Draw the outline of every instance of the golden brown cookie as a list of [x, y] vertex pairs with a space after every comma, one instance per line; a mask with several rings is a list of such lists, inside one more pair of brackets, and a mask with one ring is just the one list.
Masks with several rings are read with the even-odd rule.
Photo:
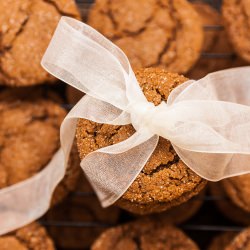
[[68, 221], [78, 223], [93, 223], [93, 226], [87, 225], [80, 227], [66, 227], [68, 226], [61, 227], [49, 226], [48, 229], [49, 232], [53, 238], [57, 246], [62, 248], [79, 249], [88, 248], [101, 233], [105, 230], [107, 226], [111, 226], [118, 222], [120, 211], [117, 207], [111, 207], [104, 209], [101, 207], [97, 197], [93, 195], [93, 191], [86, 179], [82, 177], [75, 191], [82, 192], [82, 197], [79, 193], [79, 196], [71, 196], [61, 204], [55, 207], [47, 213], [45, 217], [47, 221]]
[[208, 250], [223, 250], [232, 242], [234, 238], [237, 234], [236, 232], [225, 232], [215, 237], [212, 241], [208, 248]]
[[47, 82], [53, 82], [57, 80], [40, 67], [41, 60], [56, 27], [62, 15], [72, 16], [79, 19], [80, 15], [75, 4], [74, 0], [5, 0], [0, 2], [0, 32], [1, 36], [0, 43], [0, 84], [12, 86], [24, 86], [40, 84]]
[[112, 0], [97, 0], [90, 12], [88, 20], [88, 24], [95, 28], [111, 40], [123, 50], [128, 57], [131, 63], [133, 68], [150, 67], [162, 67], [172, 72], [183, 73], [187, 72], [195, 63], [199, 57], [203, 42], [203, 32], [200, 18], [189, 2], [185, 0], [146, 0]]
[[199, 250], [198, 246], [190, 239], [180, 230], [174, 227], [164, 223], [159, 223], [155, 221], [147, 220], [140, 220], [142, 221], [133, 222], [109, 229], [102, 234], [95, 242], [91, 248], [91, 250], [108, 250], [112, 249], [116, 250], [129, 249], [134, 250], [138, 249], [145, 250], [151, 249], [158, 250], [165, 250], [169, 249], [182, 250]]
[[55, 248], [53, 242], [49, 236], [48, 235], [45, 229], [37, 223], [33, 223], [29, 225], [15, 231], [9, 234], [2, 236], [0, 236], [0, 249], [3, 250], [55, 250]]
[[233, 239], [230, 244], [226, 247], [225, 246], [225, 250], [249, 250], [250, 248], [250, 228], [247, 228], [244, 230], [235, 237]]
[[[65, 110], [60, 107], [54, 100], [48, 98], [48, 94], [40, 89], [36, 92], [36, 88], [9, 89], [0, 93], [0, 149], [0, 188], [6, 187], [24, 180], [34, 175], [44, 168], [51, 159], [60, 146], [59, 137], [59, 131], [61, 123], [66, 114]], [[64, 180], [58, 186], [53, 197], [52, 204], [59, 202], [68, 194], [70, 190], [74, 189], [78, 179], [80, 171], [79, 164], [79, 158], [76, 152], [72, 151], [71, 162], [68, 166]]]
[[[150, 158], [139, 175], [122, 197], [115, 204], [133, 213], [144, 214], [163, 211], [187, 201], [192, 197], [200, 192], [206, 184], [206, 181], [197, 175], [181, 161], [175, 152], [170, 142], [164, 138], [160, 138], [158, 145]], [[76, 135], [79, 154], [82, 160], [87, 154], [100, 148], [115, 144], [129, 138], [135, 131], [132, 125], [118, 126], [104, 124], [100, 124], [83, 119], [79, 119]], [[166, 101], [170, 92], [177, 86], [188, 79], [175, 73], [169, 73], [162, 69], [156, 69], [150, 68], [136, 71], [136, 76], [141, 88], [149, 102], [153, 102], [155, 105], [159, 105], [162, 101]]]
[[200, 15], [202, 19], [203, 26], [212, 26], [221, 27], [221, 29], [205, 29], [205, 37], [202, 51], [204, 52], [201, 57], [191, 70], [188, 72], [187, 76], [192, 79], [199, 79], [205, 76], [209, 73], [229, 68], [243, 66], [248, 64], [236, 56], [234, 50], [229, 41], [227, 34], [223, 28], [223, 22], [220, 15], [217, 10], [216, 10], [206, 3], [199, 3], [193, 3], [193, 5], [196, 10]]
[[221, 213], [230, 220], [235, 222], [239, 224], [246, 225], [246, 226], [250, 225], [250, 213], [242, 209], [238, 206], [233, 203], [226, 193], [221, 181], [216, 183], [211, 183], [210, 182], [209, 187], [211, 194], [216, 198], [216, 204]]
[[250, 61], [250, 38], [249, 34], [250, 18], [250, 4], [249, 0], [224, 0], [222, 7], [222, 14], [224, 19], [225, 27], [229, 36], [231, 42], [235, 50], [240, 57], [245, 60], [249, 63]]

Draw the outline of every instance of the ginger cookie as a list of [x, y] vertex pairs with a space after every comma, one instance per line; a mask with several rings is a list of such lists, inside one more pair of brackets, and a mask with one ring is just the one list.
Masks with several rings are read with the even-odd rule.
[[11, 86], [27, 86], [41, 84], [45, 82], [54, 82], [57, 80], [40, 67], [40, 64], [42, 57], [48, 45], [56, 27], [62, 15], [74, 17], [79, 19], [80, 15], [75, 4], [74, 0], [5, 0], [0, 2], [0, 32], [1, 36], [0, 43], [0, 84]]
[[223, 250], [232, 242], [234, 238], [237, 234], [236, 232], [225, 232], [215, 237], [212, 241], [208, 248], [208, 250]]
[[215, 202], [218, 208], [224, 216], [230, 220], [235, 222], [235, 223], [247, 226], [250, 225], [250, 213], [244, 210], [232, 202], [231, 200], [226, 193], [221, 181], [220, 182], [214, 183], [210, 183], [209, 186], [210, 191], [213, 196], [218, 198]]
[[[215, 9], [208, 4], [199, 2], [196, 2], [192, 4], [201, 17], [202, 22], [204, 27], [209, 26], [212, 28], [204, 30], [205, 37], [203, 46], [202, 51], [203, 53], [200, 58], [194, 66], [188, 73], [187, 76], [192, 79], [199, 79], [205, 76], [209, 73], [229, 68], [243, 66], [247, 65], [247, 63], [235, 55], [234, 49], [233, 48], [229, 41], [226, 31], [224, 30], [223, 23], [220, 13]], [[218, 28], [221, 27], [220, 29], [212, 29], [213, 26]]]
[[180, 230], [174, 227], [164, 223], [158, 223], [152, 220], [141, 220], [116, 227], [109, 229], [102, 234], [95, 242], [92, 246], [91, 250], [129, 249], [135, 249], [148, 250], [146, 249], [163, 250], [171, 249], [180, 250], [197, 250], [199, 249], [195, 243], [190, 239]]
[[250, 228], [247, 228], [244, 230], [235, 237], [227, 247], [225, 247], [225, 250], [249, 250], [250, 248]]
[[[200, 192], [206, 184], [206, 181], [197, 175], [181, 161], [175, 152], [170, 142], [164, 138], [160, 138], [158, 145], [150, 158], [139, 175], [122, 197], [115, 204], [131, 212], [141, 214], [147, 214], [155, 212], [160, 212], [185, 202]], [[88, 154], [100, 148], [118, 143], [130, 137], [135, 131], [132, 125], [118, 126], [104, 124], [100, 124], [83, 119], [79, 119], [76, 134], [78, 150], [82, 160]], [[150, 68], [136, 71], [136, 76], [142, 90], [148, 101], [158, 105], [163, 101], [166, 101], [171, 90], [183, 82], [187, 81], [186, 77], [173, 73], [169, 73], [162, 69], [156, 69]]]
[[[82, 174], [81, 178], [75, 191], [79, 193], [79, 195], [71, 196], [67, 198], [64, 202], [53, 208], [44, 216], [47, 221], [69, 221], [73, 223], [83, 223], [82, 227], [66, 227], [68, 226], [61, 227], [49, 226], [48, 230], [50, 234], [53, 238], [57, 246], [62, 248], [77, 249], [82, 249], [88, 248], [101, 233], [108, 227], [112, 226], [117, 223], [120, 213], [120, 209], [114, 206], [107, 208], [102, 208], [97, 198], [94, 194], [94, 192], [88, 183], [86, 179]], [[92, 226], [87, 224], [93, 223]]]
[[[59, 132], [61, 123], [67, 113], [59, 104], [54, 101], [56, 99], [50, 99], [46, 93], [40, 89], [37, 93], [35, 88], [12, 89], [8, 89], [0, 93], [0, 149], [0, 188], [7, 187], [22, 181], [36, 174], [46, 166], [60, 146], [59, 137]], [[79, 163], [79, 158], [76, 152], [72, 151], [70, 164], [68, 166], [64, 180], [60, 183], [55, 192], [53, 197], [52, 204], [59, 202], [73, 189], [77, 183], [80, 172]]]
[[13, 232], [3, 236], [0, 236], [0, 249], [3, 250], [55, 250], [55, 248], [52, 240], [48, 235], [44, 227], [40, 226], [39, 224], [34, 222], [34, 223], [28, 225]]
[[235, 50], [240, 57], [249, 63], [250, 61], [250, 39], [249, 35], [250, 19], [250, 4], [249, 0], [224, 0], [222, 7], [222, 13], [226, 29], [231, 42]]
[[97, 0], [95, 4], [90, 11], [88, 20], [88, 24], [95, 28], [112, 41], [125, 52], [129, 59], [133, 68], [160, 67], [164, 68], [171, 72], [186, 73], [195, 63], [199, 58], [203, 42], [203, 30], [199, 16], [188, 1], [184, 0], [147, 0], [149, 1], [141, 0], [116, 0], [112, 1], [108, 0]]

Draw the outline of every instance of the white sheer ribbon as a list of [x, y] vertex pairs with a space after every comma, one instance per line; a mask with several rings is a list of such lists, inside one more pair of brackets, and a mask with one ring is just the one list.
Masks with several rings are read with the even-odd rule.
[[22, 182], [16, 184], [9, 187], [4, 188], [0, 190], [0, 235], [5, 234], [32, 222], [41, 216], [46, 212], [50, 205], [51, 198], [55, 188], [62, 179], [65, 173], [65, 169], [61, 159], [64, 159], [63, 151], [60, 149], [54, 156], [48, 165], [41, 171], [37, 174], [30, 178]]
[[213, 73], [198, 81], [188, 81], [172, 91], [167, 101], [156, 107], [147, 101], [140, 88], [127, 58], [121, 50], [92, 28], [74, 19], [63, 17], [59, 24], [51, 43], [43, 59], [42, 64], [50, 73], [87, 94], [71, 111], [65, 119], [61, 127], [61, 142], [62, 148], [57, 152], [52, 160], [41, 172], [27, 180], [12, 186], [0, 190], [0, 234], [4, 234], [25, 225], [38, 218], [48, 209], [53, 191], [64, 175], [75, 134], [76, 123], [78, 118], [84, 118], [100, 123], [123, 125], [132, 123], [136, 130], [135, 134], [128, 139], [115, 145], [100, 149], [86, 156], [81, 165], [92, 184], [104, 207], [112, 204], [121, 197], [138, 175], [156, 147], [159, 136], [170, 140], [181, 159], [194, 171], [205, 179], [216, 181], [227, 177], [250, 173], [250, 67], [237, 68]]
[[109, 206], [121, 197], [138, 175], [156, 147], [159, 136], [170, 140], [179, 156], [191, 169], [205, 179], [216, 181], [228, 177], [250, 172], [250, 68], [246, 67], [222, 71], [211, 74], [198, 81], [189, 81], [172, 91], [167, 102], [163, 102], [157, 107], [147, 101], [140, 88], [127, 58], [121, 50], [89, 26], [71, 18], [63, 17], [60, 22], [42, 62], [43, 67], [53, 75], [88, 95], [82, 98], [65, 119], [61, 128], [61, 144], [67, 160], [75, 133], [75, 126], [77, 118], [83, 118], [100, 123], [125, 125], [132, 123], [136, 130], [135, 134], [128, 139], [118, 144], [100, 149], [87, 155], [81, 162], [81, 166], [94, 188], [103, 206]]

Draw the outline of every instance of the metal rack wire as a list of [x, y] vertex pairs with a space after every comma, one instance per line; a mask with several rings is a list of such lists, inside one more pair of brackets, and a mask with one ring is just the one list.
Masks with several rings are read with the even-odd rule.
[[[209, 194], [205, 196], [203, 205], [199, 212], [191, 219], [187, 222], [179, 226], [181, 228], [192, 238], [199, 244], [201, 250], [205, 250], [207, 246], [211, 240], [216, 234], [227, 231], [232, 231], [237, 232], [241, 231], [243, 227], [232, 223], [232, 222], [222, 217], [218, 211], [215, 206], [215, 201], [219, 201], [228, 199], [225, 197], [210, 196]], [[92, 222], [82, 221], [71, 221], [63, 220], [57, 221], [53, 220], [46, 220], [42, 219], [41, 223], [46, 226], [64, 228], [62, 227], [81, 228], [94, 228], [98, 227], [105, 228], [112, 226], [112, 225], [97, 221]], [[93, 0], [76, 0], [80, 8], [82, 14], [85, 18], [88, 10], [93, 2]], [[201, 56], [205, 58], [211, 59], [220, 58], [226, 58], [230, 59], [234, 56], [233, 54], [219, 53], [202, 53]], [[220, 9], [221, 4], [221, 0], [204, 0], [202, 1], [211, 4], [214, 8]], [[94, 196], [95, 194], [91, 192], [76, 192], [71, 195], [81, 197], [81, 199], [85, 199], [86, 196]], [[204, 26], [204, 30], [224, 30], [223, 26]], [[65, 104], [64, 107], [69, 109], [73, 106], [69, 104]], [[123, 222], [126, 221], [126, 212], [123, 216]], [[72, 250], [74, 249], [58, 248], [56, 249], [63, 250]], [[196, 0], [190, 0], [190, 2], [194, 2]], [[70, 202], [67, 204], [70, 206]]]

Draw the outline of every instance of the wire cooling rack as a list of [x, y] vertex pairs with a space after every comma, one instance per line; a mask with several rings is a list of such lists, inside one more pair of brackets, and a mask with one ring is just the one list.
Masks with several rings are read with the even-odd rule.
[[[197, 214], [187, 222], [178, 226], [186, 232], [187, 236], [188, 235], [199, 245], [201, 250], [206, 250], [212, 238], [220, 233], [228, 231], [239, 232], [244, 228], [235, 224], [223, 217], [221, 213], [216, 209], [215, 202], [219, 200], [222, 201], [228, 199], [225, 197], [217, 197], [206, 194], [204, 198], [204, 202], [201, 208]], [[57, 220], [51, 220], [41, 219], [41, 223], [46, 226], [50, 227], [65, 228], [63, 227], [72, 228], [83, 228], [87, 229], [96, 228], [108, 228], [115, 225], [106, 224], [102, 222], [98, 221], [91, 222], [85, 221]], [[87, 13], [90, 7], [93, 3], [93, 0], [75, 0], [79, 6], [84, 20], [86, 20]], [[202, 53], [201, 56], [205, 58], [209, 58], [213, 59], [218, 58], [226, 58], [230, 59], [234, 56], [233, 54], [221, 53]], [[76, 192], [70, 195], [72, 196], [76, 196], [82, 199], [86, 199], [87, 196], [95, 196], [95, 194], [91, 192]], [[211, 5], [215, 8], [219, 10], [221, 6], [221, 0], [202, 0]], [[132, 218], [126, 213], [126, 212], [122, 212], [121, 219], [117, 224], [128, 221]], [[218, 26], [204, 26], [204, 30], [223, 30], [225, 27], [217, 25]], [[84, 250], [89, 248], [73, 248], [75, 249], [63, 248], [57, 247], [58, 250]], [[69, 104], [65, 104], [64, 107], [69, 109], [73, 106]], [[68, 199], [67, 206], [71, 206], [70, 199]], [[190, 0], [190, 2], [195, 2], [195, 0]], [[199, 199], [198, 197], [193, 199]]]

